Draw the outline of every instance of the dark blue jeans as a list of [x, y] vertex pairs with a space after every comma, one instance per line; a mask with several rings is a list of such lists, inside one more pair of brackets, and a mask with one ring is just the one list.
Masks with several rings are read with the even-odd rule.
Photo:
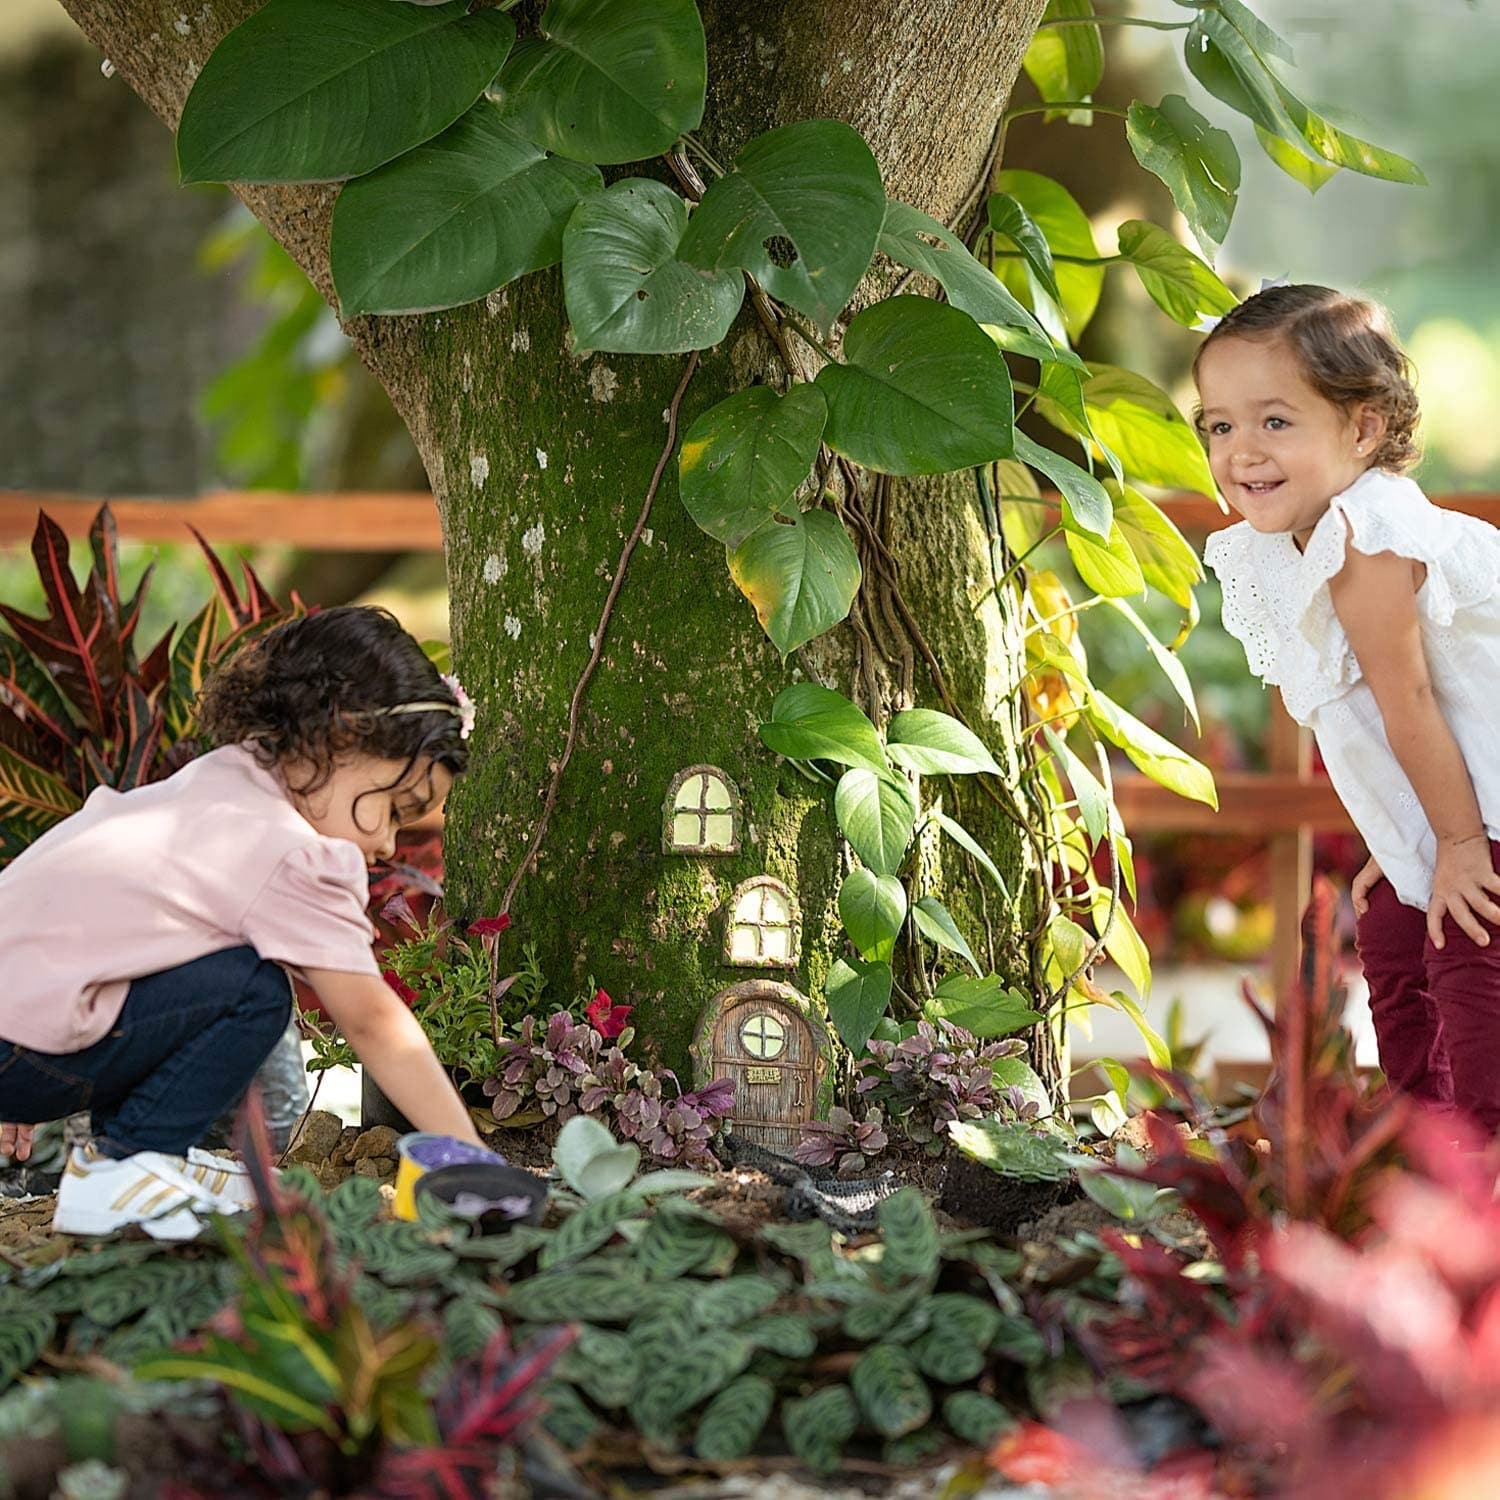
[[291, 981], [283, 969], [247, 946], [222, 950], [173, 969], [133, 980], [115, 1026], [93, 1046], [67, 1054], [43, 1053], [0, 1040], [0, 1122], [34, 1125], [88, 1109], [99, 1149], [116, 1158], [148, 1149], [180, 1156], [201, 1139], [221, 1113], [243, 1096], [256, 1072], [288, 1025], [292, 999]]

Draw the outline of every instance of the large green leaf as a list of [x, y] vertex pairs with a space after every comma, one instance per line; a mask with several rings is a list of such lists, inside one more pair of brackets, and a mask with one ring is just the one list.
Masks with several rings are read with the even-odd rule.
[[1034, 1009], [1024, 992], [1007, 986], [994, 974], [983, 977], [955, 974], [947, 977], [939, 984], [932, 999], [926, 1002], [923, 1010], [930, 1021], [945, 1020], [968, 1031], [981, 1040], [1011, 1035], [1043, 1019], [1043, 1013]]
[[952, 916], [937, 898], [924, 895], [912, 907], [912, 918], [921, 932], [939, 946], [958, 953], [966, 960], [978, 976], [983, 972]]
[[1114, 505], [1114, 516], [1139, 563], [1146, 583], [1186, 609], [1193, 605], [1192, 588], [1203, 576], [1201, 564], [1195, 551], [1160, 507], [1130, 486], [1106, 484]]
[[684, 260], [710, 270], [741, 269], [749, 272], [771, 295], [808, 315], [821, 327], [830, 327], [863, 277], [877, 245], [887, 206], [876, 159], [859, 133], [836, 119], [804, 121], [768, 131], [752, 139], [737, 157], [732, 171], [710, 185], [694, 215], [680, 252]]
[[1287, 175], [1308, 189], [1310, 194], [1315, 194], [1338, 174], [1340, 168], [1334, 164], [1312, 157], [1307, 150], [1294, 146], [1268, 131], [1258, 123], [1253, 126], [1257, 140], [1266, 156]]
[[1003, 348], [1038, 360], [1057, 359], [1077, 360], [1071, 351], [1057, 349], [1035, 317], [1014, 296], [994, 272], [974, 258], [960, 238], [935, 219], [893, 199], [888, 203], [878, 248], [895, 261], [933, 278], [942, 286], [951, 304], [981, 323], [1008, 330]]
[[652, 179], [630, 178], [581, 201], [569, 220], [561, 240], [565, 301], [577, 350], [641, 353], [673, 353], [710, 347], [724, 339], [743, 299], [743, 280], [733, 272], [706, 274], [678, 259], [677, 250], [687, 223], [687, 208], [679, 194]]
[[587, 163], [632, 162], [664, 152], [683, 134], [701, 123], [706, 89], [706, 42], [695, 0], [634, 0], [626, 6], [611, 0], [551, 0], [539, 23], [539, 35], [521, 41], [497, 81], [498, 96], [519, 131], [555, 153]]
[[[1017, 168], [1000, 172], [996, 187], [1015, 201], [1044, 235], [1052, 254], [1096, 259], [1099, 252], [1086, 214], [1067, 190], [1050, 177]], [[1050, 315], [1050, 299], [1038, 304], [1036, 293], [1045, 290], [1024, 261], [1011, 260], [997, 267], [997, 273], [1020, 299], [1031, 305], [1050, 334], [1076, 340], [1090, 321], [1101, 294], [1105, 266], [1055, 261], [1054, 274], [1061, 297], [1062, 327], [1055, 327], [1055, 315]]]
[[1229, 133], [1212, 126], [1182, 95], [1170, 94], [1154, 107], [1138, 100], [1130, 104], [1126, 128], [1128, 142], [1140, 165], [1162, 179], [1206, 254], [1214, 255], [1226, 236], [1236, 204], [1241, 175], [1240, 157]]
[[564, 226], [580, 199], [603, 188], [598, 169], [548, 155], [506, 125], [492, 102], [482, 99], [443, 134], [345, 186], [334, 207], [330, 244], [331, 268], [342, 314], [419, 312], [459, 305], [477, 299], [521, 275], [556, 263], [561, 257]]
[[828, 1015], [843, 1042], [856, 1057], [861, 1054], [888, 1006], [893, 983], [891, 965], [883, 961], [867, 962], [840, 958], [829, 972], [825, 989], [825, 998]]
[[1072, 461], [1037, 443], [1021, 432], [1017, 432], [1014, 438], [1015, 454], [1018, 459], [1040, 470], [1055, 483], [1069, 506], [1069, 519], [1078, 528], [1102, 539], [1108, 539], [1111, 525], [1112, 505], [1109, 494], [1100, 481]]
[[1082, 380], [1088, 373], [1087, 365], [1077, 367], [1057, 362], [1050, 362], [1043, 365], [1034, 403], [1035, 409], [1058, 430], [1075, 437], [1087, 451], [1100, 453], [1116, 479], [1123, 479], [1123, 468], [1117, 455], [1102, 442], [1094, 431], [1084, 397]]
[[964, 827], [938, 810], [933, 810], [930, 815], [933, 822], [963, 848], [992, 879], [1008, 903], [1012, 899], [1008, 885], [990, 856]]
[[1019, 1090], [1025, 1103], [1035, 1103], [1041, 1116], [1049, 1114], [1053, 1108], [1051, 1097], [1040, 1076], [1021, 1058], [1017, 1057], [997, 1058], [992, 1065], [992, 1072], [997, 1085], [1008, 1088], [1013, 1087]]
[[889, 766], [878, 735], [869, 719], [853, 703], [835, 691], [810, 683], [797, 683], [783, 690], [773, 702], [770, 720], [760, 725], [761, 740], [775, 752], [797, 760], [828, 759], [843, 765], [888, 772]]
[[1149, 295], [1172, 319], [1192, 329], [1205, 315], [1223, 315], [1237, 304], [1237, 298], [1208, 265], [1159, 226], [1144, 220], [1127, 220], [1119, 227], [1119, 253], [1129, 261]]
[[729, 566], [734, 581], [754, 607], [764, 631], [784, 656], [846, 619], [861, 577], [858, 555], [841, 520], [826, 510], [811, 510], [788, 524], [776, 518], [763, 524], [730, 553]]
[[1125, 752], [1138, 769], [1162, 785], [1182, 796], [1218, 808], [1212, 773], [1207, 768], [1122, 708], [1096, 687], [1085, 705], [1085, 714], [1098, 733]]
[[[1059, 19], [1081, 19], [1094, 14], [1091, 0], [1049, 0], [1041, 24], [1034, 34], [1023, 59], [1023, 66], [1044, 101], [1077, 101], [1089, 99], [1103, 76], [1104, 54], [1099, 27], [1094, 25], [1047, 26], [1046, 22]], [[1084, 114], [1086, 120], [1091, 119], [1089, 112], [1047, 111], [1047, 120], [1069, 114]]]
[[835, 791], [835, 813], [841, 830], [865, 865], [879, 875], [895, 875], [913, 835], [916, 807], [909, 786], [899, 778], [856, 767], [845, 772]]
[[850, 871], [841, 884], [838, 901], [840, 917], [850, 939], [866, 961], [890, 960], [896, 939], [907, 912], [907, 900], [904, 885], [893, 876], [879, 875], [861, 867]]
[[1105, 598], [1140, 595], [1145, 592], [1145, 581], [1139, 565], [1119, 524], [1112, 519], [1108, 538], [1103, 541], [1075, 521], [1070, 504], [1065, 497], [1061, 503], [1065, 541], [1073, 564], [1086, 585]]
[[699, 417], [685, 435], [679, 455], [679, 484], [683, 503], [697, 525], [716, 539], [734, 548], [778, 511], [786, 515], [794, 495], [808, 475], [817, 456], [828, 411], [818, 388], [804, 384], [793, 387], [783, 398], [767, 386], [755, 386], [726, 398]]
[[1078, 806], [1079, 814], [1091, 843], [1097, 845], [1109, 826], [1111, 802], [1108, 792], [1089, 766], [1069, 746], [1065, 738], [1049, 725], [1043, 725], [1043, 734], [1071, 787]]
[[1095, 433], [1119, 455], [1128, 475], [1145, 483], [1215, 495], [1215, 488], [1200, 438], [1167, 394], [1142, 375], [1115, 366], [1091, 363], [1091, 375], [1083, 386]]
[[442, 132], [471, 107], [504, 62], [516, 35], [511, 17], [493, 8], [470, 13], [465, 0], [429, 7], [353, 0], [270, 0], [220, 40], [195, 80], [183, 108], [176, 137], [181, 181], [299, 182], [346, 178], [368, 172]]
[[[1105, 949], [1144, 1000], [1149, 998], [1152, 979], [1151, 961], [1149, 951], [1122, 903], [1116, 902], [1105, 938]], [[1109, 915], [1111, 896], [1109, 891], [1100, 887], [1093, 894], [1091, 915], [1097, 932], [1102, 929]]]
[[926, 709], [912, 709], [895, 714], [887, 728], [887, 752], [892, 761], [923, 774], [972, 774], [984, 772], [1000, 775], [1000, 770], [989, 750], [975, 734], [959, 721], [945, 713]]
[[882, 301], [859, 314], [849, 326], [843, 348], [846, 363], [825, 365], [815, 380], [828, 401], [829, 419], [824, 438], [832, 448], [867, 467], [886, 473], [909, 475], [948, 472], [1008, 456], [1012, 448], [1013, 399], [1009, 374], [1000, 350], [967, 313], [920, 298], [906, 295]]

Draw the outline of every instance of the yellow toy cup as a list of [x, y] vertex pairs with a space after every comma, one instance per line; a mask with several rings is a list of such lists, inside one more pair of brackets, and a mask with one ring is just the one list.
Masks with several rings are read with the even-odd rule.
[[411, 1132], [398, 1138], [397, 1145], [398, 1168], [394, 1186], [393, 1212], [398, 1219], [414, 1221], [418, 1218], [415, 1194], [416, 1183], [426, 1173], [439, 1167], [477, 1162], [495, 1162], [504, 1160], [486, 1149], [447, 1135], [427, 1132]]

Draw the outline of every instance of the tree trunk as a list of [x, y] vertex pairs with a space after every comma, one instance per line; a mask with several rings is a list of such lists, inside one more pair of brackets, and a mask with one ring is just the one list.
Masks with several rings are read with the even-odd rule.
[[[520, 939], [534, 942], [558, 1002], [594, 981], [637, 1006], [637, 1024], [679, 1070], [697, 1022], [713, 995], [754, 972], [723, 965], [725, 904], [739, 881], [770, 874], [789, 886], [801, 907], [801, 963], [787, 978], [816, 1003], [840, 942], [835, 900], [844, 865], [828, 794], [773, 757], [756, 732], [781, 687], [809, 673], [851, 695], [876, 718], [915, 702], [940, 707], [933, 666], [939, 666], [954, 704], [1007, 767], [1015, 765], [1021, 632], [996, 587], [991, 542], [970, 475], [879, 484], [861, 503], [898, 569], [899, 590], [881, 586], [869, 536], [860, 546], [867, 575], [850, 624], [783, 664], [729, 578], [721, 549], [693, 526], [676, 496], [675, 461], [668, 465], [607, 631], [600, 666], [580, 707], [577, 744], [539, 855], [512, 902]], [[472, 769], [450, 801], [447, 849], [449, 909], [466, 917], [494, 910], [527, 849], [568, 730], [570, 696], [590, 654], [606, 594], [668, 435], [664, 419], [687, 359], [601, 355], [579, 361], [567, 352], [560, 275], [537, 273], [472, 306], [429, 316], [354, 319], [348, 330], [414, 435], [443, 517], [457, 670], [480, 707]], [[869, 0], [702, 0], [711, 77], [702, 138], [725, 163], [758, 131], [800, 119], [833, 115], [857, 127], [873, 147], [890, 193], [949, 223], [978, 204], [992, 139], [1044, 0], [945, 0], [912, 7]], [[119, 72], [170, 125], [212, 44], [255, 7], [253, 0], [218, 0], [181, 26], [162, 0], [62, 0]], [[1026, 900], [1003, 904], [954, 861], [955, 845], [923, 840], [921, 882], [941, 891], [979, 955], [1016, 980], [1027, 976], [1025, 929], [1035, 914]], [[663, 854], [663, 803], [675, 771], [701, 763], [723, 768], [744, 796], [740, 852], [706, 859]], [[773, 345], [748, 305], [723, 345], [704, 354], [682, 401], [678, 432], [732, 389], [786, 379]], [[328, 296], [327, 227], [335, 187], [242, 189], [242, 195]], [[1015, 892], [1026, 889], [1024, 850], [992, 799], [969, 785], [956, 815], [986, 844]], [[925, 982], [919, 961], [908, 976], [916, 994]]]

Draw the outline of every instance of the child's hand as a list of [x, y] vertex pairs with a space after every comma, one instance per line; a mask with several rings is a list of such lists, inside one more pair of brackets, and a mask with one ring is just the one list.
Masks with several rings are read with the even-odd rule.
[[1383, 877], [1383, 873], [1374, 859], [1370, 858], [1355, 877], [1351, 887], [1352, 903], [1357, 914], [1363, 916], [1369, 909], [1369, 893]]
[[1446, 913], [1480, 948], [1489, 946], [1490, 936], [1483, 923], [1500, 926], [1500, 908], [1489, 893], [1500, 894], [1500, 876], [1494, 869], [1488, 834], [1480, 833], [1453, 842], [1439, 841], [1436, 863], [1433, 894], [1427, 915], [1428, 934], [1437, 950], [1444, 948], [1443, 918]]
[[31, 1156], [34, 1131], [34, 1126], [30, 1125], [7, 1124], [0, 1124], [0, 1155], [8, 1156], [17, 1161], [25, 1161]]

